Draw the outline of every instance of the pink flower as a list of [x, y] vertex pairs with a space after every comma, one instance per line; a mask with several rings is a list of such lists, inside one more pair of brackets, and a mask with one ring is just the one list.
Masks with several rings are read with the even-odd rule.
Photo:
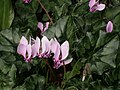
[[107, 24], [106, 28], [106, 32], [112, 32], [113, 28], [113, 24], [110, 20]]
[[52, 54], [53, 53], [54, 53], [53, 60], [54, 58], [53, 62], [54, 60], [54, 67], [53, 68], [57, 69], [61, 66], [65, 64], [65, 65], [70, 63], [72, 61], [72, 57], [71, 59], [67, 59], [66, 61], [66, 59], [69, 53], [69, 45], [68, 41], [65, 41], [60, 47], [60, 45], [56, 39], [51, 39], [50, 43], [51, 47]]
[[41, 46], [42, 49], [41, 56], [47, 58], [50, 56], [50, 42], [46, 36], [43, 36], [42, 40], [41, 38], [42, 48]]
[[34, 47], [37, 47], [33, 49], [37, 49], [33, 51], [35, 51], [35, 55], [38, 54], [38, 57], [42, 58], [40, 57], [46, 58], [50, 57], [50, 42], [46, 36], [43, 36], [41, 40], [41, 44], [40, 45], [40, 40], [35, 39], [37, 40]]
[[41, 22], [38, 22], [38, 27], [41, 31], [41, 33], [45, 32], [48, 28], [49, 26], [49, 22], [46, 22], [45, 28]]
[[32, 42], [30, 38], [29, 45], [27, 40], [23, 35], [22, 37], [19, 44], [17, 48], [17, 53], [23, 56], [26, 62], [30, 61], [32, 57], [33, 58], [37, 56], [41, 58], [41, 57], [46, 58], [50, 57], [50, 53], [51, 55], [50, 50], [50, 42], [47, 38], [46, 36], [42, 36], [44, 37], [40, 40], [42, 41], [40, 41], [39, 37], [36, 37], [36, 40], [32, 38]]
[[105, 9], [105, 4], [99, 4], [99, 0], [98, 1], [94, 0], [90, 0], [89, 2], [90, 12], [92, 12], [101, 11]]
[[17, 53], [23, 56], [26, 62], [30, 61], [31, 60], [32, 50], [31, 45], [30, 43], [29, 45], [27, 40], [23, 35], [22, 37], [19, 44], [17, 48]]
[[30, 0], [23, 0], [24, 3], [30, 3], [32, 1]]
[[32, 50], [32, 56], [33, 58], [39, 54], [40, 45], [40, 41], [39, 37], [36, 37], [36, 40], [33, 39]]

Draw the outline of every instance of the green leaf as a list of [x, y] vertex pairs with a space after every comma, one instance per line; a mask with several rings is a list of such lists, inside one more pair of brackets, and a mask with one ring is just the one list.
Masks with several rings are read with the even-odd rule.
[[50, 84], [46, 85], [46, 86], [45, 90], [61, 90], [61, 88], [56, 85], [52, 84], [53, 85]]
[[15, 52], [15, 48], [16, 44], [20, 41], [20, 37], [18, 33], [18, 31], [16, 28], [15, 30], [11, 29], [7, 30], [9, 29], [7, 29], [0, 32], [0, 41], [1, 39], [0, 46], [0, 51], [13, 52]]
[[92, 46], [95, 46], [96, 43], [98, 38], [97, 39], [97, 35], [96, 34], [98, 33], [92, 34], [91, 32], [87, 32], [87, 35], [89, 39]]
[[70, 86], [72, 87], [65, 88], [65, 90], [79, 90], [74, 86]]
[[17, 87], [12, 90], [27, 90], [25, 87], [21, 86], [17, 86]]
[[6, 0], [8, 1], [4, 0], [0, 0], [0, 30], [2, 30], [10, 27], [14, 18], [14, 13], [11, 0]]
[[55, 36], [59, 38], [60, 37], [61, 37], [63, 33], [64, 35], [66, 24], [67, 24], [68, 16], [65, 16], [61, 18], [55, 23], [57, 24], [54, 25], [45, 32], [44, 35], [45, 35], [49, 38], [51, 38], [55, 37]]
[[92, 66], [91, 64], [91, 68], [90, 68], [92, 73], [97, 73], [98, 75], [102, 75], [104, 71], [111, 69], [111, 67], [107, 64], [103, 62], [95, 62]]
[[[109, 20], [114, 19], [117, 15], [118, 14], [120, 13], [119, 8], [120, 10], [120, 6], [115, 6], [117, 7], [114, 6], [112, 7], [110, 7], [106, 9], [105, 13], [105, 17]], [[111, 12], [112, 12], [112, 13], [111, 14]]]
[[19, 71], [19, 73], [24, 73], [22, 72], [28, 71], [32, 68], [31, 67], [30, 63], [23, 63]]
[[102, 47], [99, 51], [94, 54], [95, 56], [96, 57], [101, 60], [101, 61], [106, 63], [115, 68], [116, 67], [115, 62], [116, 57], [119, 44], [119, 40], [117, 35], [116, 37], [115, 37], [110, 41], [106, 44], [105, 43], [104, 47]]
[[0, 58], [0, 70], [5, 74], [7, 74], [10, 70], [10, 64], [6, 63], [5, 61]]
[[73, 67], [72, 71], [67, 72], [65, 76], [66, 80], [68, 80], [75, 76], [76, 75], [80, 73], [80, 71], [79, 71], [82, 67], [80, 60], [78, 60]]
[[35, 89], [39, 90], [43, 90], [45, 82], [45, 78], [44, 77], [40, 75], [39, 75], [36, 74], [32, 75], [25, 79], [25, 83], [22, 85], [25, 86], [27, 90], [35, 90]]
[[13, 87], [15, 84], [16, 74], [17, 70], [16, 66], [13, 64], [10, 71], [9, 71], [8, 75], [10, 78], [11, 82], [10, 82], [12, 85]]
[[56, 11], [59, 17], [60, 16], [61, 16], [64, 9], [65, 9], [65, 5], [64, 3], [61, 7], [55, 6]]
[[99, 37], [97, 41], [95, 49], [98, 48], [102, 47], [103, 46], [114, 38], [116, 35], [115, 33], [107, 33], [103, 31], [100, 30], [99, 33]]

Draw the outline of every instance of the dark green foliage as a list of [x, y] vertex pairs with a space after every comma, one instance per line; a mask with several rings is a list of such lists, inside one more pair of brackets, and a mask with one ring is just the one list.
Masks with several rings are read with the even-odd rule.
[[[0, 9], [0, 90], [62, 90], [60, 89], [69, 90], [120, 90], [120, 0], [100, 0], [101, 2], [106, 4], [105, 10], [98, 12], [89, 12], [89, 5], [88, 7], [89, 0], [40, 0], [43, 5], [52, 19], [53, 23], [54, 24], [50, 23], [49, 29], [43, 34], [50, 39], [56, 37], [60, 43], [65, 42], [63, 41], [68, 40], [70, 45], [69, 57], [73, 58], [72, 64], [66, 65], [66, 71], [61, 67], [57, 70], [52, 68], [56, 77], [52, 78], [50, 72], [49, 68], [46, 64], [45, 60], [37, 58], [32, 59], [32, 62], [28, 63], [24, 61], [23, 57], [17, 54], [17, 47], [20, 40], [21, 36], [25, 36], [28, 40], [30, 36], [33, 37], [39, 36], [41, 38], [40, 31], [37, 27], [38, 22], [44, 22], [50, 21], [45, 12], [41, 7], [37, 0], [32, 0], [29, 4], [25, 4], [22, 0], [13, 0], [12, 2], [9, 0], [1, 0], [0, 3], [1, 11]], [[106, 26], [108, 21], [112, 21], [114, 26], [113, 32], [109, 33], [106, 32]], [[86, 69], [85, 68], [86, 64], [89, 64], [88, 70], [85, 76], [85, 81], [82, 81], [83, 73]], [[46, 60], [50, 63], [51, 68], [53, 66], [53, 62], [51, 58]], [[13, 9], [14, 8], [15, 15], [14, 17]], [[1, 10], [5, 10], [5, 12]]]

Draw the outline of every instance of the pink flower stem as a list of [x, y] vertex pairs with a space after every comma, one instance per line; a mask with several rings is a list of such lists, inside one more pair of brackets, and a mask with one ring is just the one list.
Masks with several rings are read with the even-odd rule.
[[51, 76], [51, 80], [52, 78], [53, 82], [56, 78], [55, 74], [54, 74], [53, 70], [50, 65], [46, 59], [44, 59], [46, 63], [49, 68]]
[[47, 11], [44, 6], [40, 1], [41, 0], [37, 0], [41, 6], [42, 8], [45, 12], [51, 23], [53, 24], [52, 18], [50, 17]]
[[66, 73], [66, 69], [64, 61], [63, 63], [64, 75]]

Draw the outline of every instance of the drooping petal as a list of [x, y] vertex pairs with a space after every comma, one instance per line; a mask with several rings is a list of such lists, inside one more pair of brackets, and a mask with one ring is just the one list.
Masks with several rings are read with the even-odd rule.
[[48, 41], [48, 40], [46, 36], [43, 36], [42, 40], [41, 38], [42, 48], [42, 52], [43, 54], [46, 50], [47, 49], [46, 44]]
[[46, 22], [46, 25], [44, 29], [44, 33], [48, 28], [49, 26], [49, 22]]
[[105, 4], [98, 4], [96, 10], [101, 11], [105, 9]]
[[56, 60], [58, 60], [60, 55], [60, 45], [56, 39], [56, 38], [52, 39], [51, 38], [50, 44], [51, 48], [50, 46], [52, 52], [54, 53], [54, 57], [52, 57]]
[[17, 48], [17, 53], [21, 55], [25, 58], [26, 58], [26, 46], [23, 44], [19, 44]]
[[43, 24], [40, 22], [38, 22], [38, 27], [41, 31], [42, 33], [43, 31]]
[[31, 57], [32, 53], [32, 49], [30, 43], [29, 46], [28, 44], [26, 48], [27, 54], [26, 62], [27, 61], [29, 61]]
[[106, 28], [106, 32], [112, 32], [113, 28], [113, 24], [110, 20], [107, 24]]
[[56, 51], [57, 45], [55, 40], [53, 39], [51, 39], [50, 42], [50, 46], [52, 53], [55, 53]]
[[73, 58], [70, 58], [70, 59], [62, 61], [60, 65], [61, 66], [65, 64], [66, 65], [72, 62]]
[[35, 43], [32, 45], [32, 56], [33, 58], [39, 54], [40, 46], [40, 41], [39, 37], [36, 37]]
[[94, 6], [96, 4], [96, 0], [90, 0], [89, 2], [89, 6], [90, 8]]
[[59, 60], [60, 56], [60, 45], [57, 45], [56, 51], [54, 55], [55, 60]]
[[50, 40], [51, 51], [54, 53], [56, 53], [56, 50], [59, 45], [60, 47], [60, 45], [56, 39], [56, 38]]
[[39, 37], [36, 37], [36, 39], [35, 44], [37, 53], [39, 53], [40, 45], [40, 41]]
[[[41, 39], [41, 43], [42, 43], [42, 51], [41, 54], [43, 54], [44, 55], [46, 52], [48, 54], [50, 53], [50, 42], [46, 36], [43, 36], [43, 38]], [[45, 55], [46, 58], [46, 55]], [[44, 57], [44, 56], [43, 57]]]
[[69, 43], [70, 42], [66, 41], [61, 45], [61, 49], [62, 59], [60, 60], [63, 60], [68, 56], [69, 52]]
[[32, 58], [33, 58], [38, 55], [37, 54], [36, 48], [34, 43], [32, 46]]
[[28, 41], [27, 40], [23, 35], [20, 41], [20, 44], [27, 45], [28, 45]]

